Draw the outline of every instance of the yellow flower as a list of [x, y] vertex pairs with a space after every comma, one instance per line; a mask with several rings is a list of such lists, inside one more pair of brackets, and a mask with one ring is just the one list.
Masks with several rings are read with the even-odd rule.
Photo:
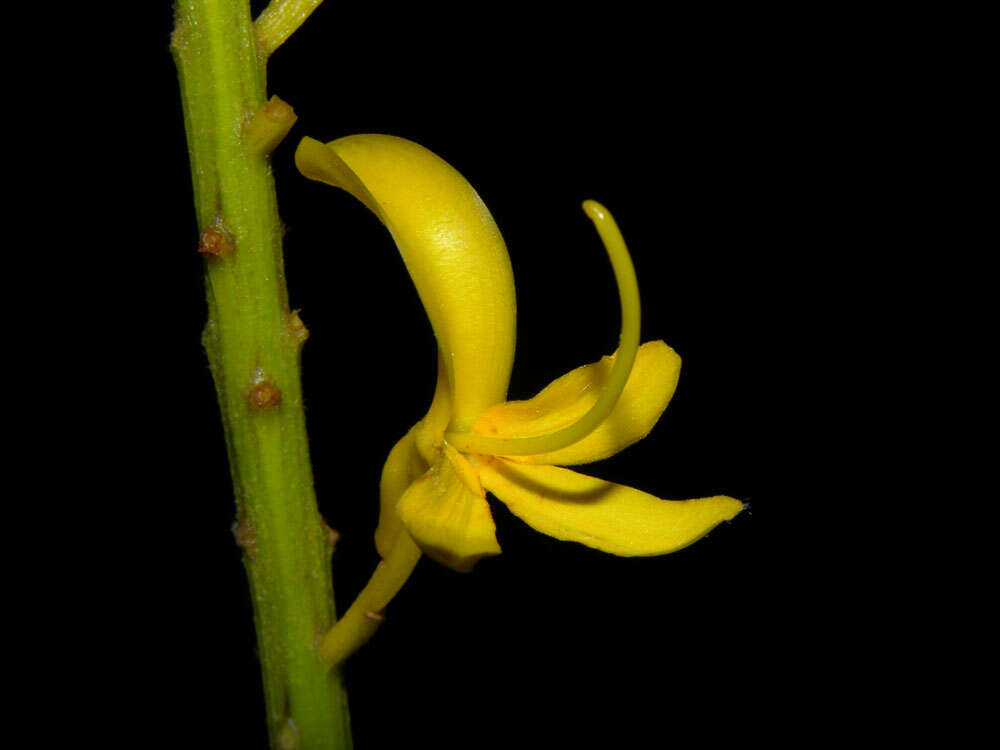
[[357, 135], [322, 144], [306, 137], [296, 150], [296, 165], [305, 176], [347, 190], [375, 213], [392, 234], [429, 317], [439, 348], [438, 384], [428, 413], [392, 448], [382, 473], [380, 518], [375, 538], [382, 561], [365, 590], [323, 641], [321, 653], [331, 664], [341, 661], [376, 629], [381, 611], [406, 580], [422, 552], [457, 570], [468, 571], [480, 557], [501, 552], [485, 492], [490, 492], [537, 531], [622, 556], [661, 555], [687, 546], [742, 509], [742, 502], [723, 496], [669, 502], [635, 489], [580, 474], [561, 466], [587, 463], [611, 456], [648, 434], [668, 404], [677, 383], [681, 358], [661, 340], [639, 345], [639, 296], [634, 270], [622, 236], [608, 210], [591, 200], [583, 208], [594, 222], [612, 262], [622, 304], [622, 334], [616, 354], [566, 373], [528, 401], [506, 401], [515, 343], [515, 293], [509, 256], [498, 228], [477, 193], [457, 171], [430, 151], [405, 139], [381, 135]]

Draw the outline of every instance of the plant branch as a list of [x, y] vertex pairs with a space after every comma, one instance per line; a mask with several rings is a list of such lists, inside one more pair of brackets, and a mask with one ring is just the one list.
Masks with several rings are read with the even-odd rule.
[[254, 24], [254, 29], [257, 41], [262, 57], [266, 59], [295, 31], [299, 28], [313, 11], [321, 4], [323, 0], [272, 0], [258, 17]]
[[[284, 275], [280, 223], [268, 154], [294, 123], [292, 108], [276, 98], [265, 105], [266, 74], [247, 0], [178, 0], [171, 48], [178, 68], [198, 222], [202, 229], [199, 249], [205, 259], [208, 318], [203, 339], [219, 399], [237, 505], [236, 538], [242, 549], [253, 602], [271, 746], [281, 750], [340, 750], [351, 747], [348, 712], [340, 675], [320, 660], [317, 646], [335, 619], [330, 564], [334, 535], [322, 521], [316, 505], [301, 394], [299, 356], [307, 333], [296, 313], [289, 310]], [[267, 38], [273, 51], [319, 3], [273, 3], [278, 20]], [[293, 27], [287, 18], [300, 18]]]

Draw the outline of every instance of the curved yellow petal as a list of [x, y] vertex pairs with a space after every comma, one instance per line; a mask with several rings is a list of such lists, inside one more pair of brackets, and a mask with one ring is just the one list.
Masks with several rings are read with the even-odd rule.
[[[671, 399], [679, 378], [681, 359], [664, 341], [652, 341], [640, 347], [626, 385], [609, 416], [587, 436], [566, 448], [546, 453], [510, 458], [520, 463], [570, 465], [587, 463], [609, 457], [646, 436], [656, 423]], [[487, 436], [519, 438], [551, 433], [575, 422], [593, 406], [612, 369], [615, 354], [594, 363], [577, 368], [555, 380], [530, 400], [500, 403], [483, 412], [474, 423], [473, 432]]]
[[413, 483], [398, 502], [396, 510], [406, 530], [428, 556], [455, 570], [467, 573], [482, 556], [499, 554], [501, 550], [495, 536], [495, 525], [476, 471], [469, 461], [449, 446], [445, 446], [440, 458], [423, 476]]
[[538, 531], [562, 540], [573, 541], [620, 556], [648, 556], [666, 554], [687, 546], [705, 535], [720, 522], [733, 518], [744, 507], [740, 501], [723, 496], [677, 501], [663, 500], [638, 490], [587, 476], [559, 467], [515, 464], [503, 459], [488, 459], [479, 466], [482, 485], [508, 506], [513, 513]]
[[301, 141], [295, 155], [296, 165], [305, 176], [349, 191], [378, 216], [391, 233], [427, 312], [445, 363], [453, 394], [452, 428], [467, 431], [478, 414], [485, 408], [505, 400], [514, 353], [516, 312], [513, 276], [507, 249], [492, 216], [472, 186], [456, 170], [424, 147], [402, 138], [383, 135], [359, 135], [342, 138], [325, 145], [308, 137]]

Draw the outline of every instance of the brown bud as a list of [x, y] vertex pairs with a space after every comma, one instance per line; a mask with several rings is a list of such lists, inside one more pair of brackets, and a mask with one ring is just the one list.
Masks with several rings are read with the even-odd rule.
[[262, 409], [276, 407], [280, 405], [282, 396], [280, 389], [268, 380], [263, 379], [254, 383], [248, 394], [248, 401], [252, 407]]
[[231, 528], [235, 541], [245, 555], [251, 559], [256, 559], [257, 555], [256, 535], [253, 527], [243, 518], [241, 513], [240, 518]]
[[198, 253], [208, 257], [219, 257], [230, 253], [234, 246], [231, 234], [219, 215], [201, 232], [198, 247]]

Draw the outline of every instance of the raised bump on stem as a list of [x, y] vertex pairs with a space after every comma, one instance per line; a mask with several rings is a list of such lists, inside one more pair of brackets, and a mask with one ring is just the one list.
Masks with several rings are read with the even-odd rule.
[[628, 249], [613, 217], [605, 207], [593, 200], [583, 202], [583, 210], [593, 222], [603, 242], [614, 271], [620, 297], [622, 323], [619, 346], [613, 367], [606, 383], [592, 408], [575, 423], [549, 434], [522, 438], [500, 438], [484, 436], [468, 432], [462, 433], [448, 432], [444, 439], [459, 451], [502, 456], [530, 455], [558, 450], [579, 441], [591, 432], [611, 413], [628, 379], [639, 347], [640, 325], [640, 304], [637, 280]]
[[256, 111], [244, 129], [244, 143], [253, 152], [262, 156], [270, 154], [278, 144], [282, 141], [298, 118], [292, 107], [274, 94], [269, 100]]
[[295, 309], [287, 316], [284, 328], [284, 332], [286, 336], [297, 348], [301, 348], [309, 336], [309, 331], [301, 319], [299, 315], [300, 310]]
[[254, 373], [246, 395], [247, 401], [254, 410], [267, 410], [280, 406], [282, 399], [282, 392], [274, 382], [268, 378], [262, 369], [258, 368]]
[[235, 241], [230, 230], [226, 225], [221, 215], [217, 214], [209, 225], [205, 227], [199, 236], [198, 252], [206, 258], [216, 258], [231, 255], [235, 247]]

